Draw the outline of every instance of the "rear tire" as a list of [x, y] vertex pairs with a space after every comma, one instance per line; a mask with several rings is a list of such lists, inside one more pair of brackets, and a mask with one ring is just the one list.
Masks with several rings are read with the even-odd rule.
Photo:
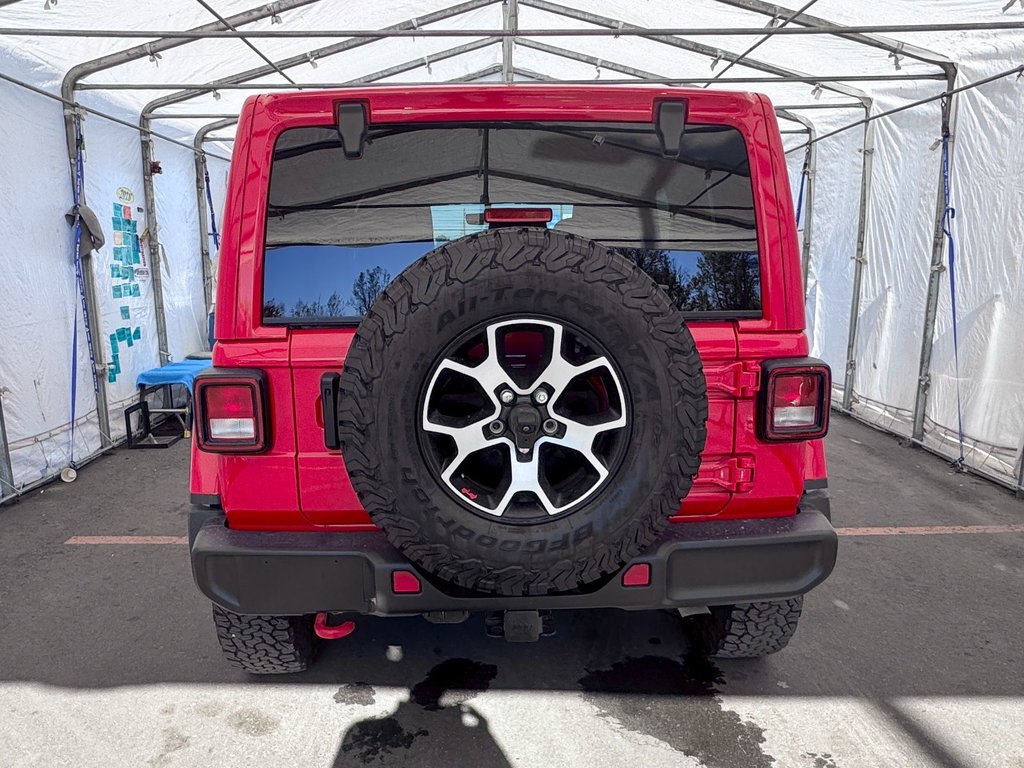
[[223, 654], [230, 664], [251, 674], [285, 674], [305, 671], [312, 662], [319, 648], [319, 639], [313, 631], [313, 618], [309, 616], [275, 616], [234, 614], [213, 603], [213, 616], [217, 635]]
[[786, 647], [795, 634], [802, 609], [803, 597], [798, 596], [784, 601], [761, 602], [712, 607], [713, 632], [708, 653], [715, 658], [730, 659], [760, 658], [777, 652]]
[[[683, 316], [666, 293], [634, 264], [601, 244], [551, 230], [507, 227], [449, 242], [413, 264], [388, 285], [362, 320], [342, 367], [338, 417], [345, 466], [363, 507], [396, 548], [424, 571], [465, 589], [507, 596], [540, 595], [573, 591], [614, 574], [655, 540], [690, 490], [706, 442], [707, 393], [700, 356]], [[584, 360], [599, 361], [613, 383], [586, 390], [587, 396], [607, 403], [601, 421], [582, 421], [559, 410], [568, 383], [554, 384], [568, 368], [589, 371]], [[539, 358], [548, 360], [535, 369], [520, 361], [524, 379], [513, 378], [514, 363], [504, 366], [497, 332], [507, 325], [550, 329]], [[446, 422], [431, 419], [428, 407], [442, 368], [455, 372], [464, 392], [476, 392], [472, 414], [452, 410]], [[557, 484], [605, 474], [575, 501], [554, 503]], [[580, 468], [546, 474], [540, 467], [543, 455], [587, 457]], [[510, 433], [555, 423], [533, 450], [511, 442]], [[615, 434], [605, 457], [594, 454], [601, 441], [586, 430], [614, 423]], [[571, 361], [562, 349], [563, 332], [591, 352]], [[536, 427], [512, 427], [519, 409], [538, 421]], [[489, 471], [459, 470], [474, 457]], [[544, 400], [529, 400], [534, 389], [544, 390]], [[450, 399], [464, 405], [474, 398], [463, 394]], [[498, 401], [502, 388], [511, 399]], [[536, 409], [547, 401], [552, 411]]]

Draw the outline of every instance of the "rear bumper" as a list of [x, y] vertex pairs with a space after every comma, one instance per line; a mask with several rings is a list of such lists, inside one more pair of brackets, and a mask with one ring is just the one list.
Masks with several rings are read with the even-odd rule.
[[[385, 615], [405, 615], [442, 611], [527, 610], [603, 608], [638, 610], [727, 604], [789, 598], [807, 592], [830, 575], [836, 560], [837, 538], [828, 516], [827, 490], [808, 491], [798, 515], [771, 519], [673, 524], [634, 563], [649, 563], [652, 577], [649, 586], [623, 586], [621, 572], [596, 589], [583, 593], [522, 597], [507, 597], [451, 591], [425, 577], [379, 532], [329, 533], [272, 533], [228, 530], [221, 514], [204, 509], [195, 510], [191, 528], [191, 559], [196, 583], [206, 596], [229, 611], [246, 614], [295, 615], [325, 611]], [[394, 594], [390, 588], [394, 570], [415, 571], [423, 587], [418, 594]]]

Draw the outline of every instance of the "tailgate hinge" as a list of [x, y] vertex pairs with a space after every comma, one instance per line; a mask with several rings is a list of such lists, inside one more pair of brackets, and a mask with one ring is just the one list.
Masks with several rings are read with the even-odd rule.
[[751, 455], [731, 456], [709, 468], [706, 475], [702, 466], [700, 479], [707, 483], [735, 493], [743, 493], [751, 490], [753, 486], [755, 458]]
[[708, 370], [708, 379], [707, 383], [709, 391], [716, 391], [724, 392], [736, 398], [750, 398], [755, 396], [760, 389], [761, 367], [760, 363], [756, 361], [737, 361]]

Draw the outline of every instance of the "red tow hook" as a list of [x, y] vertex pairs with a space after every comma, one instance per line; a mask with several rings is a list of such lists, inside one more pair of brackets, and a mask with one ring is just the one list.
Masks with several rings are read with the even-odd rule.
[[328, 613], [324, 612], [318, 612], [315, 617], [314, 626], [314, 630], [317, 636], [326, 640], [331, 640], [340, 639], [346, 637], [354, 632], [356, 626], [353, 621], [346, 621], [337, 625], [330, 625], [327, 623], [328, 617]]

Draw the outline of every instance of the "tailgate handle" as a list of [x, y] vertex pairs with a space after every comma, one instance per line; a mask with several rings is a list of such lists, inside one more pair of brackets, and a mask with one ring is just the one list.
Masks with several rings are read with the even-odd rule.
[[338, 431], [337, 404], [340, 385], [340, 374], [329, 372], [323, 374], [320, 381], [320, 391], [322, 406], [324, 429], [324, 438], [325, 446], [332, 451], [340, 448], [340, 436]]

